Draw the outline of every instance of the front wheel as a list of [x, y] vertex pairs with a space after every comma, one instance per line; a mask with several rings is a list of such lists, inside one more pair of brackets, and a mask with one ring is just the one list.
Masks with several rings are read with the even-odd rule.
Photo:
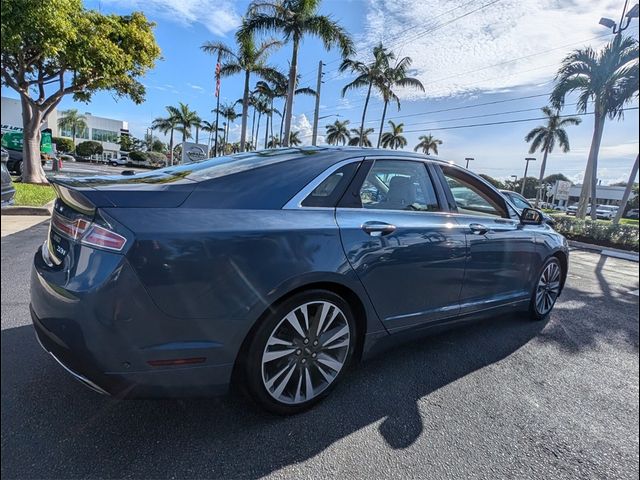
[[531, 319], [536, 321], [546, 319], [553, 308], [561, 290], [562, 274], [562, 268], [559, 261], [556, 257], [551, 257], [545, 263], [539, 276], [533, 292], [529, 308]]
[[339, 296], [331, 292], [320, 290], [313, 290], [295, 295], [277, 308], [259, 326], [249, 345], [244, 366], [244, 374], [249, 393], [258, 404], [270, 411], [282, 415], [293, 414], [308, 409], [328, 394], [338, 381], [352, 358], [356, 341], [356, 332], [354, 319], [348, 304]]

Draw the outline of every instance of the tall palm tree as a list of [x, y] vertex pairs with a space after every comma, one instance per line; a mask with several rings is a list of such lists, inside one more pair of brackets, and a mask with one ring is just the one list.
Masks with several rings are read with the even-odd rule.
[[224, 145], [228, 144], [228, 140], [230, 124], [234, 122], [240, 115], [236, 112], [235, 107], [236, 103], [229, 102], [224, 104], [218, 109], [214, 109], [212, 113], [217, 113], [228, 121], [224, 125]]
[[275, 136], [270, 136], [272, 137], [268, 140], [266, 148], [268, 148], [270, 149], [279, 147], [281, 144], [279, 137]]
[[332, 145], [336, 145], [340, 144], [345, 145], [349, 142], [350, 138], [350, 134], [348, 126], [350, 122], [349, 120], [341, 121], [337, 120], [332, 124], [326, 126], [326, 140], [328, 144]]
[[352, 135], [347, 145], [353, 146], [372, 147], [372, 143], [367, 136], [374, 132], [373, 128], [362, 129], [359, 127], [351, 130]]
[[208, 153], [211, 149], [211, 145], [213, 137], [217, 134], [218, 131], [222, 131], [222, 128], [216, 128], [215, 122], [210, 122], [205, 120], [201, 124], [201, 128], [203, 132], [207, 132], [209, 134], [208, 145]]
[[169, 165], [173, 165], [174, 161], [174, 132], [178, 126], [177, 118], [173, 114], [172, 107], [167, 106], [166, 108], [168, 115], [165, 117], [159, 117], [153, 120], [151, 128], [159, 131], [166, 135], [168, 133], [170, 134], [169, 149], [170, 154], [169, 159]]
[[[528, 153], [532, 154], [539, 149], [543, 154], [539, 177], [539, 185], [542, 186], [544, 176], [546, 168], [548, 154], [552, 152], [557, 141], [563, 152], [566, 153], [570, 150], [568, 135], [563, 127], [571, 125], [579, 125], [582, 119], [575, 117], [570, 117], [562, 118], [558, 111], [546, 106], [541, 109], [546, 118], [546, 125], [542, 125], [534, 128], [525, 136], [525, 142], [532, 142]], [[540, 194], [536, 195], [536, 208], [537, 208]]]
[[400, 109], [400, 102], [399, 98], [393, 90], [395, 87], [408, 88], [413, 88], [424, 92], [424, 87], [418, 79], [407, 76], [407, 71], [413, 60], [409, 57], [403, 57], [392, 67], [390, 66], [386, 68], [379, 80], [375, 85], [382, 96], [384, 104], [383, 112], [381, 120], [377, 146], [379, 149], [382, 137], [382, 132], [388, 104], [392, 100], [396, 101], [398, 112]]
[[257, 0], [250, 4], [247, 17], [240, 29], [238, 35], [245, 35], [251, 32], [278, 32], [283, 35], [285, 42], [292, 41], [292, 54], [290, 63], [289, 80], [285, 110], [286, 111], [283, 138], [283, 145], [288, 147], [291, 128], [291, 121], [293, 109], [294, 94], [296, 87], [299, 48], [302, 40], [305, 36], [315, 36], [321, 39], [326, 49], [336, 46], [340, 49], [342, 56], [346, 57], [354, 51], [353, 43], [347, 32], [336, 22], [329, 17], [317, 14], [321, 0], [283, 0], [267, 1]]
[[258, 112], [257, 125], [256, 124], [255, 138], [252, 139], [252, 142], [257, 148], [260, 128], [261, 119], [263, 115], [267, 116], [269, 108], [268, 99], [261, 95], [257, 95], [254, 105], [254, 109]]
[[60, 112], [61, 116], [58, 120], [58, 127], [70, 131], [72, 135], [73, 147], [74, 153], [76, 146], [76, 139], [77, 133], [87, 129], [86, 116], [80, 115], [77, 109], [69, 109], [64, 111]]
[[364, 129], [365, 118], [373, 86], [381, 84], [383, 75], [386, 70], [389, 66], [391, 61], [395, 59], [395, 54], [384, 47], [380, 42], [373, 50], [373, 59], [370, 63], [366, 63], [356, 60], [348, 58], [343, 61], [339, 68], [340, 73], [348, 70], [357, 75], [355, 79], [343, 88], [341, 94], [343, 98], [348, 91], [364, 87], [368, 88], [362, 113], [360, 129]]
[[242, 118], [240, 142], [240, 149], [244, 152], [246, 144], [251, 77], [252, 73], [265, 78], [284, 77], [276, 69], [265, 64], [266, 58], [272, 49], [281, 45], [281, 41], [269, 40], [256, 47], [253, 33], [249, 31], [243, 31], [241, 35], [240, 31], [236, 36], [238, 47], [236, 52], [222, 42], [207, 42], [201, 48], [206, 52], [218, 55], [226, 62], [221, 66], [220, 73], [221, 77], [244, 73], [244, 86], [242, 102]]
[[174, 129], [182, 133], [182, 142], [184, 143], [187, 139], [192, 137], [191, 129], [202, 121], [195, 111], [190, 110], [189, 106], [181, 102], [180, 101], [178, 107], [172, 106], [166, 107], [172, 117], [174, 117], [177, 125]]
[[[597, 52], [590, 47], [576, 50], [565, 57], [556, 77], [556, 84], [550, 96], [550, 100], [553, 107], [560, 110], [564, 105], [567, 94], [574, 91], [579, 92], [577, 107], [578, 112], [586, 113], [589, 102], [593, 102], [594, 114], [594, 130], [577, 213], [577, 217], [584, 218], [590, 195], [593, 205], [597, 205], [597, 166], [599, 150], [606, 118], [614, 119], [623, 117], [623, 107], [637, 95], [638, 83], [632, 79], [637, 78], [638, 60], [638, 41], [631, 37], [622, 37], [619, 33], [614, 39]], [[596, 208], [591, 208], [591, 217], [596, 220]]]
[[423, 135], [419, 136], [420, 142], [414, 147], [414, 151], [422, 150], [423, 154], [429, 155], [432, 150], [435, 155], [438, 155], [438, 146], [444, 143], [439, 139], [430, 134], [428, 135]]
[[407, 145], [407, 139], [402, 135], [403, 131], [404, 125], [403, 123], [396, 124], [392, 121], [387, 121], [392, 131], [386, 132], [382, 135], [382, 144], [383, 148], [390, 148], [394, 149], [403, 148]]

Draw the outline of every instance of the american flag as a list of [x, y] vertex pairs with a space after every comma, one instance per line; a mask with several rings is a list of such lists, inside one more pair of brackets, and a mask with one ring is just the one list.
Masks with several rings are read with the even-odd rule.
[[219, 60], [218, 60], [215, 71], [216, 83], [215, 96], [218, 97], [220, 92], [220, 75], [221, 65]]

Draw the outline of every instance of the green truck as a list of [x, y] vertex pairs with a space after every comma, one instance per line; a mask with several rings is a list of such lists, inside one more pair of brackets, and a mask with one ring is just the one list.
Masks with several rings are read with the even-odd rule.
[[[22, 131], [13, 131], [8, 131], [2, 132], [1, 145], [8, 152], [9, 156], [7, 163], [7, 169], [19, 175], [22, 173], [23, 151], [22, 153], [23, 143], [23, 135]], [[53, 156], [54, 152], [52, 140], [52, 135], [50, 130], [46, 129], [41, 132], [41, 151], [42, 165], [44, 166], [48, 156]]]

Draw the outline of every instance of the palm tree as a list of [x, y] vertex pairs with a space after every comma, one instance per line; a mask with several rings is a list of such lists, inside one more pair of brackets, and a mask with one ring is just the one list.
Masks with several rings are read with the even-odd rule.
[[195, 111], [190, 110], [189, 106], [181, 102], [180, 101], [178, 107], [170, 106], [167, 109], [172, 117], [174, 117], [177, 125], [174, 129], [182, 133], [182, 142], [184, 143], [186, 139], [191, 138], [191, 128], [202, 121]]
[[212, 150], [211, 149], [211, 145], [212, 139], [217, 132], [218, 131], [222, 131], [222, 128], [216, 128], [215, 122], [203, 121], [200, 128], [201, 128], [203, 132], [205, 132], [209, 133], [208, 146], [208, 151]]
[[429, 155], [432, 150], [435, 155], [438, 155], [438, 146], [444, 143], [439, 139], [435, 138], [433, 135], [429, 134], [430, 135], [423, 135], [419, 136], [420, 142], [414, 147], [414, 151], [422, 150], [423, 154]]
[[336, 46], [340, 49], [342, 56], [346, 57], [354, 51], [353, 43], [348, 34], [340, 25], [329, 17], [317, 14], [321, 0], [285, 0], [267, 1], [257, 0], [250, 4], [247, 17], [240, 29], [238, 35], [242, 36], [252, 32], [278, 32], [282, 34], [286, 42], [292, 41], [292, 55], [290, 63], [289, 79], [285, 111], [286, 111], [283, 137], [283, 145], [288, 147], [291, 128], [291, 121], [293, 109], [294, 94], [296, 86], [299, 47], [303, 38], [308, 35], [315, 36], [321, 39], [326, 49]]
[[[574, 91], [579, 92], [577, 107], [578, 112], [586, 113], [589, 102], [593, 102], [594, 114], [594, 130], [577, 213], [577, 217], [584, 218], [590, 195], [593, 205], [597, 205], [597, 166], [599, 150], [606, 118], [615, 119], [622, 118], [624, 105], [631, 101], [638, 91], [637, 75], [638, 65], [638, 41], [631, 37], [623, 37], [619, 34], [599, 51], [595, 51], [590, 47], [576, 50], [565, 57], [556, 77], [556, 84], [550, 98], [552, 106], [559, 110], [564, 106], [567, 94]], [[596, 220], [596, 208], [591, 208], [591, 218]]]
[[405, 147], [407, 144], [406, 138], [402, 135], [404, 126], [403, 122], [396, 125], [393, 121], [387, 121], [392, 131], [386, 132], [382, 135], [382, 144], [383, 148], [389, 148], [396, 149]]
[[326, 140], [328, 144], [332, 145], [336, 145], [340, 144], [345, 145], [350, 139], [350, 133], [348, 128], [349, 120], [342, 121], [336, 120], [332, 125], [326, 125]]
[[76, 138], [78, 130], [81, 132], [87, 129], [86, 117], [79, 114], [77, 109], [70, 109], [60, 112], [61, 116], [58, 120], [58, 128], [71, 131], [74, 151], [75, 153], [76, 143]]
[[219, 109], [215, 109], [211, 112], [217, 113], [228, 121], [224, 125], [224, 144], [226, 145], [228, 142], [229, 128], [231, 123], [233, 123], [239, 116], [235, 109], [236, 103], [229, 103], [231, 102], [223, 104]]
[[[543, 159], [541, 163], [539, 179], [539, 185], [542, 186], [544, 176], [546, 168], [548, 154], [552, 152], [557, 141], [563, 152], [566, 153], [570, 150], [568, 136], [563, 127], [570, 125], [579, 125], [582, 119], [575, 117], [570, 117], [562, 118], [558, 111], [546, 106], [541, 109], [546, 118], [546, 125], [539, 126], [531, 130], [525, 137], [525, 142], [532, 142], [528, 153], [532, 154], [538, 150], [543, 151]], [[536, 195], [536, 208], [538, 207], [539, 195]]]
[[300, 131], [291, 131], [289, 139], [289, 145], [292, 146], [298, 146], [302, 144], [302, 140], [299, 137]]
[[392, 99], [396, 102], [398, 111], [400, 110], [400, 100], [393, 90], [395, 86], [403, 88], [414, 88], [424, 92], [424, 87], [418, 79], [407, 76], [407, 70], [410, 66], [412, 62], [411, 57], [404, 57], [396, 63], [395, 66], [386, 68], [379, 82], [374, 84], [380, 92], [383, 98], [384, 106], [380, 126], [377, 147], [379, 148], [381, 143], [383, 127], [388, 104]]
[[387, 50], [380, 42], [373, 50], [373, 62], [367, 63], [348, 58], [343, 61], [339, 68], [340, 73], [349, 70], [358, 76], [343, 88], [341, 94], [343, 98], [349, 90], [367, 87], [367, 92], [362, 114], [360, 129], [363, 130], [368, 106], [372, 89], [374, 85], [379, 85], [382, 81], [383, 72], [388, 68], [391, 61], [395, 58], [395, 54]]
[[273, 149], [271, 148], [276, 148], [280, 146], [280, 141], [279, 137], [275, 136], [270, 136], [272, 137], [268, 140], [266, 148]]
[[172, 107], [167, 106], [166, 109], [168, 114], [167, 117], [159, 117], [153, 120], [151, 128], [155, 130], [158, 130], [164, 134], [170, 133], [169, 149], [170, 155], [169, 161], [169, 165], [173, 165], [174, 155], [174, 132], [178, 125], [177, 118], [171, 113], [173, 112]]
[[269, 109], [268, 99], [261, 95], [257, 95], [254, 104], [254, 109], [258, 112], [258, 116], [255, 134], [255, 138], [252, 139], [252, 143], [257, 147], [259, 134], [260, 125], [262, 114], [266, 116]]
[[374, 132], [374, 128], [368, 128], [364, 130], [360, 128], [355, 128], [351, 130], [352, 135], [348, 143], [351, 146], [355, 146], [372, 147], [372, 143], [367, 136]]
[[256, 74], [264, 78], [272, 78], [283, 75], [274, 68], [265, 65], [266, 58], [274, 47], [282, 45], [280, 41], [269, 40], [256, 47], [253, 32], [246, 32], [235, 35], [238, 46], [237, 52], [233, 52], [228, 46], [220, 42], [207, 42], [201, 48], [206, 52], [219, 55], [226, 62], [221, 66], [220, 73], [221, 78], [239, 73], [244, 73], [244, 88], [242, 102], [242, 118], [240, 144], [241, 151], [245, 150], [247, 132], [251, 74]]

